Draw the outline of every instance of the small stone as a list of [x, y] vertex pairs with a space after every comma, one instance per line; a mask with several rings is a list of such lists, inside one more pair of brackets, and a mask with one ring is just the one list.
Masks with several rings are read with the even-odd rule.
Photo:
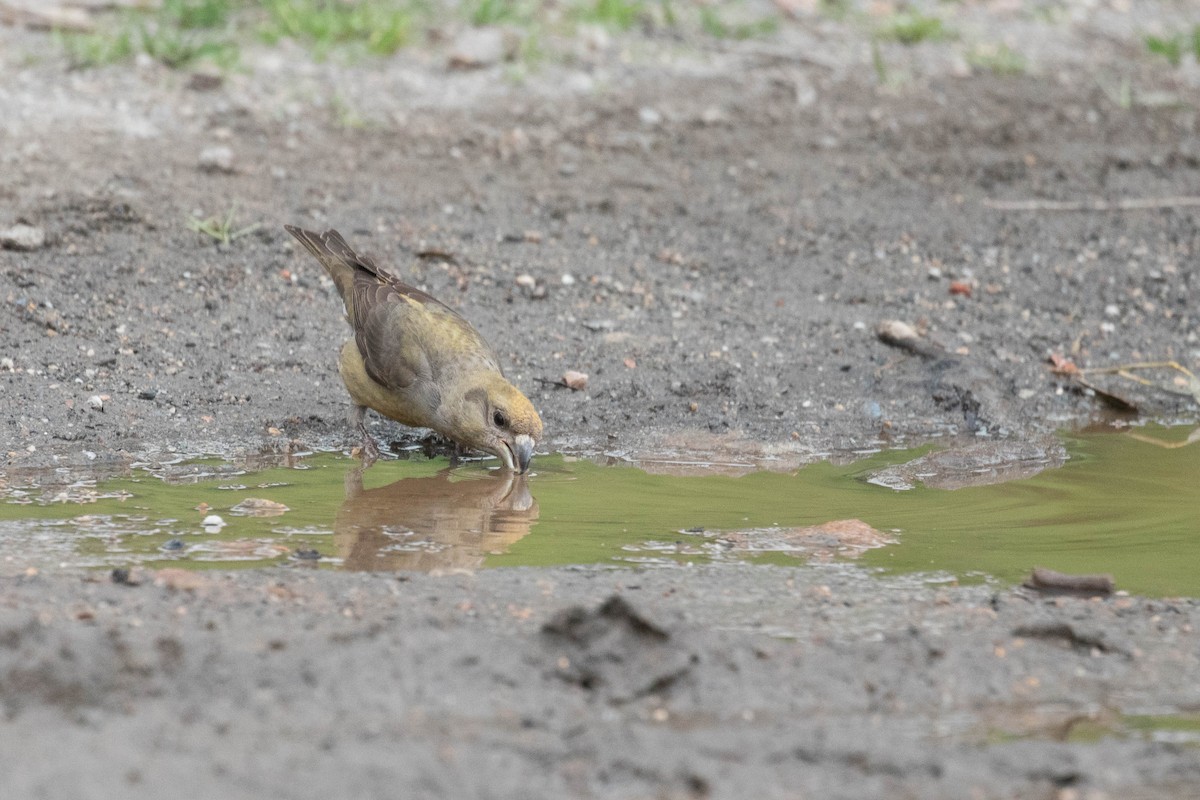
[[156, 389], [150, 388], [152, 389], [145, 389], [138, 392], [138, 399], [147, 400], [155, 400], [160, 392]]
[[102, 397], [94, 394], [87, 398], [87, 405], [92, 409], [100, 411], [104, 411], [104, 401]]
[[587, 387], [589, 376], [585, 373], [573, 370], [569, 370], [563, 373], [562, 380], [563, 384], [574, 391], [580, 391]]
[[201, 525], [207, 533], [217, 533], [228, 524], [219, 515], [211, 514], [202, 519]]
[[147, 580], [147, 573], [143, 568], [137, 567], [119, 567], [112, 570], [111, 575], [111, 579], [114, 584], [129, 586], [139, 586]]
[[178, 551], [184, 549], [184, 543], [180, 538], [174, 537], [169, 539], [161, 545], [160, 549], [167, 552]]
[[563, 286], [570, 286], [576, 283], [576, 280], [574, 276], [568, 273], [566, 273], [561, 276], [560, 280]]
[[154, 578], [154, 585], [163, 588], [175, 591], [193, 591], [205, 588], [211, 584], [211, 580], [202, 574], [182, 569], [167, 568], [156, 572]]
[[46, 238], [44, 230], [39, 227], [19, 223], [0, 233], [0, 248], [22, 251], [33, 251], [44, 247]]
[[451, 46], [448, 62], [452, 69], [475, 69], [487, 67], [513, 58], [520, 46], [520, 39], [515, 33], [492, 27], [493, 28], [468, 28], [458, 35]]
[[1114, 304], [1108, 304], [1104, 309], [1104, 315], [1113, 318], [1119, 317], [1121, 315], [1121, 311], [1118, 305]]
[[663, 115], [656, 109], [652, 107], [642, 107], [638, 113], [639, 119], [644, 125], [653, 127], [659, 125], [663, 122]]
[[14, 360], [10, 357], [0, 358], [0, 370], [8, 372], [15, 372], [15, 365]]
[[198, 71], [190, 75], [187, 83], [187, 87], [192, 90], [201, 92], [212, 91], [218, 89], [223, 85], [224, 79], [220, 72]]
[[198, 160], [198, 165], [201, 170], [208, 172], [232, 173], [234, 169], [233, 163], [234, 155], [232, 149], [223, 145], [219, 145], [206, 148], [201, 151]]
[[295, 551], [295, 558], [303, 560], [319, 560], [321, 556], [320, 552], [313, 548], [300, 548]]
[[532, 276], [526, 273], [527, 274], [522, 274], [516, 277], [515, 281], [518, 286], [528, 289], [532, 289], [536, 284], [536, 279]]

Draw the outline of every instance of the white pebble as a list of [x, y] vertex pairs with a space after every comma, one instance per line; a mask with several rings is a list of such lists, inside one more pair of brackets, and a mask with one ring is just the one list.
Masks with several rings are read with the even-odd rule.
[[86, 402], [89, 407], [93, 409], [103, 411], [104, 407], [104, 400], [98, 395], [93, 395], [89, 396]]
[[650, 126], [655, 126], [660, 124], [663, 120], [662, 114], [656, 109], [652, 107], [642, 107], [638, 112], [640, 121], [645, 125]]
[[232, 149], [226, 146], [221, 145], [206, 148], [199, 154], [198, 165], [200, 169], [211, 172], [233, 173], [234, 169], [233, 162], [234, 157]]

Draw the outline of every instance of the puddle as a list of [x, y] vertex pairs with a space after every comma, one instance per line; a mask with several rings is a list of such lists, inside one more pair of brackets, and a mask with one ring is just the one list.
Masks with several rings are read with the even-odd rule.
[[1022, 716], [1010, 715], [1005, 719], [993, 721], [994, 726], [986, 733], [986, 740], [994, 743], [1026, 739], [1047, 740], [1091, 744], [1110, 738], [1135, 739], [1178, 746], [1200, 748], [1200, 716], [1189, 713], [1127, 714], [1110, 711], [1102, 711], [1090, 714], [1071, 714], [1033, 713]]
[[1148, 595], [1200, 595], [1200, 443], [1188, 442], [1189, 428], [1142, 427], [1122, 433], [1072, 435], [1051, 447], [999, 445], [965, 457], [925, 450], [884, 452], [848, 465], [814, 464], [789, 473], [755, 472], [741, 476], [652, 474], [630, 465], [607, 466], [565, 456], [540, 456], [529, 479], [513, 477], [475, 463], [449, 469], [445, 461], [386, 461], [362, 473], [344, 456], [318, 455], [268, 467], [205, 461], [129, 469], [125, 476], [63, 485], [61, 475], [11, 476], [0, 482], [0, 570], [10, 573], [32, 566], [237, 568], [278, 564], [361, 570], [453, 570], [516, 565], [670, 565], [727, 560], [789, 564], [850, 559], [886, 572], [922, 572], [978, 581], [990, 576], [1015, 584], [1038, 565], [1066, 572], [1112, 572], [1118, 588]]

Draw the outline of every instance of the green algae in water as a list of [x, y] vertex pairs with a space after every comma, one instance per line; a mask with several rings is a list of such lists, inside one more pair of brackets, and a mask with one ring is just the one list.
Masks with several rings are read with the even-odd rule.
[[[363, 473], [354, 461], [330, 454], [302, 459], [293, 465], [243, 471], [213, 461], [173, 470], [169, 481], [138, 469], [126, 477], [50, 490], [9, 488], [0, 509], [0, 558], [9, 564], [220, 568], [314, 562], [296, 556], [320, 553], [319, 566], [353, 569], [471, 569], [500, 566], [587, 564], [632, 565], [727, 560], [803, 563], [804, 549], [771, 553], [734, 545], [786, 538], [787, 531], [855, 519], [892, 536], [897, 543], [865, 551], [858, 562], [888, 572], [940, 572], [974, 580], [986, 575], [1017, 583], [1036, 565], [1068, 572], [1112, 572], [1119, 588], [1151, 595], [1200, 595], [1200, 460], [1200, 444], [1187, 447], [1185, 429], [1138, 429], [1163, 438], [1171, 447], [1157, 446], [1123, 433], [1067, 437], [1070, 461], [1024, 480], [952, 490], [917, 487], [902, 492], [869, 483], [868, 476], [888, 465], [909, 461], [925, 451], [891, 451], [848, 465], [814, 464], [791, 473], [755, 472], [740, 477], [655, 475], [633, 466], [605, 466], [564, 456], [540, 456], [528, 481], [474, 463], [450, 469], [445, 461], [381, 461]], [[837, 540], [826, 551], [807, 546], [807, 555], [848, 552]], [[203, 518], [216, 514], [227, 524], [205, 530]], [[269, 501], [263, 509], [245, 509], [247, 499]]]
[[[893, 494], [887, 525], [903, 529], [900, 545], [866, 554], [861, 563], [901, 572], [937, 570], [963, 575], [979, 571], [1013, 584], [1025, 578], [1034, 565], [1074, 573], [1113, 573], [1118, 589], [1155, 596], [1200, 596], [1200, 454], [1200, 442], [1187, 443], [1191, 428], [1134, 430], [1135, 435], [1107, 433], [1065, 437], [1071, 459], [1060, 469], [1048, 469], [1032, 478], [1002, 484], [945, 491], [921, 487]], [[1158, 443], [1145, 440], [1156, 435]]]

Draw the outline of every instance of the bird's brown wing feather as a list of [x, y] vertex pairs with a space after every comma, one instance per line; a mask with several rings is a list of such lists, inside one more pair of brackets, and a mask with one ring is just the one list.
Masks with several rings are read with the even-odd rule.
[[[490, 347], [469, 322], [454, 310], [427, 293], [405, 283], [373, 260], [354, 251], [335, 229], [318, 234], [290, 226], [285, 226], [322, 264], [335, 282], [346, 306], [348, 320], [354, 329], [355, 339], [370, 379], [390, 389], [408, 389], [419, 381], [434, 381], [445, 363], [465, 366], [460, 359], [437, 358], [436, 354], [448, 352], [471, 353], [481, 363], [500, 372], [498, 360]], [[429, 315], [422, 323], [415, 324], [415, 315]]]

